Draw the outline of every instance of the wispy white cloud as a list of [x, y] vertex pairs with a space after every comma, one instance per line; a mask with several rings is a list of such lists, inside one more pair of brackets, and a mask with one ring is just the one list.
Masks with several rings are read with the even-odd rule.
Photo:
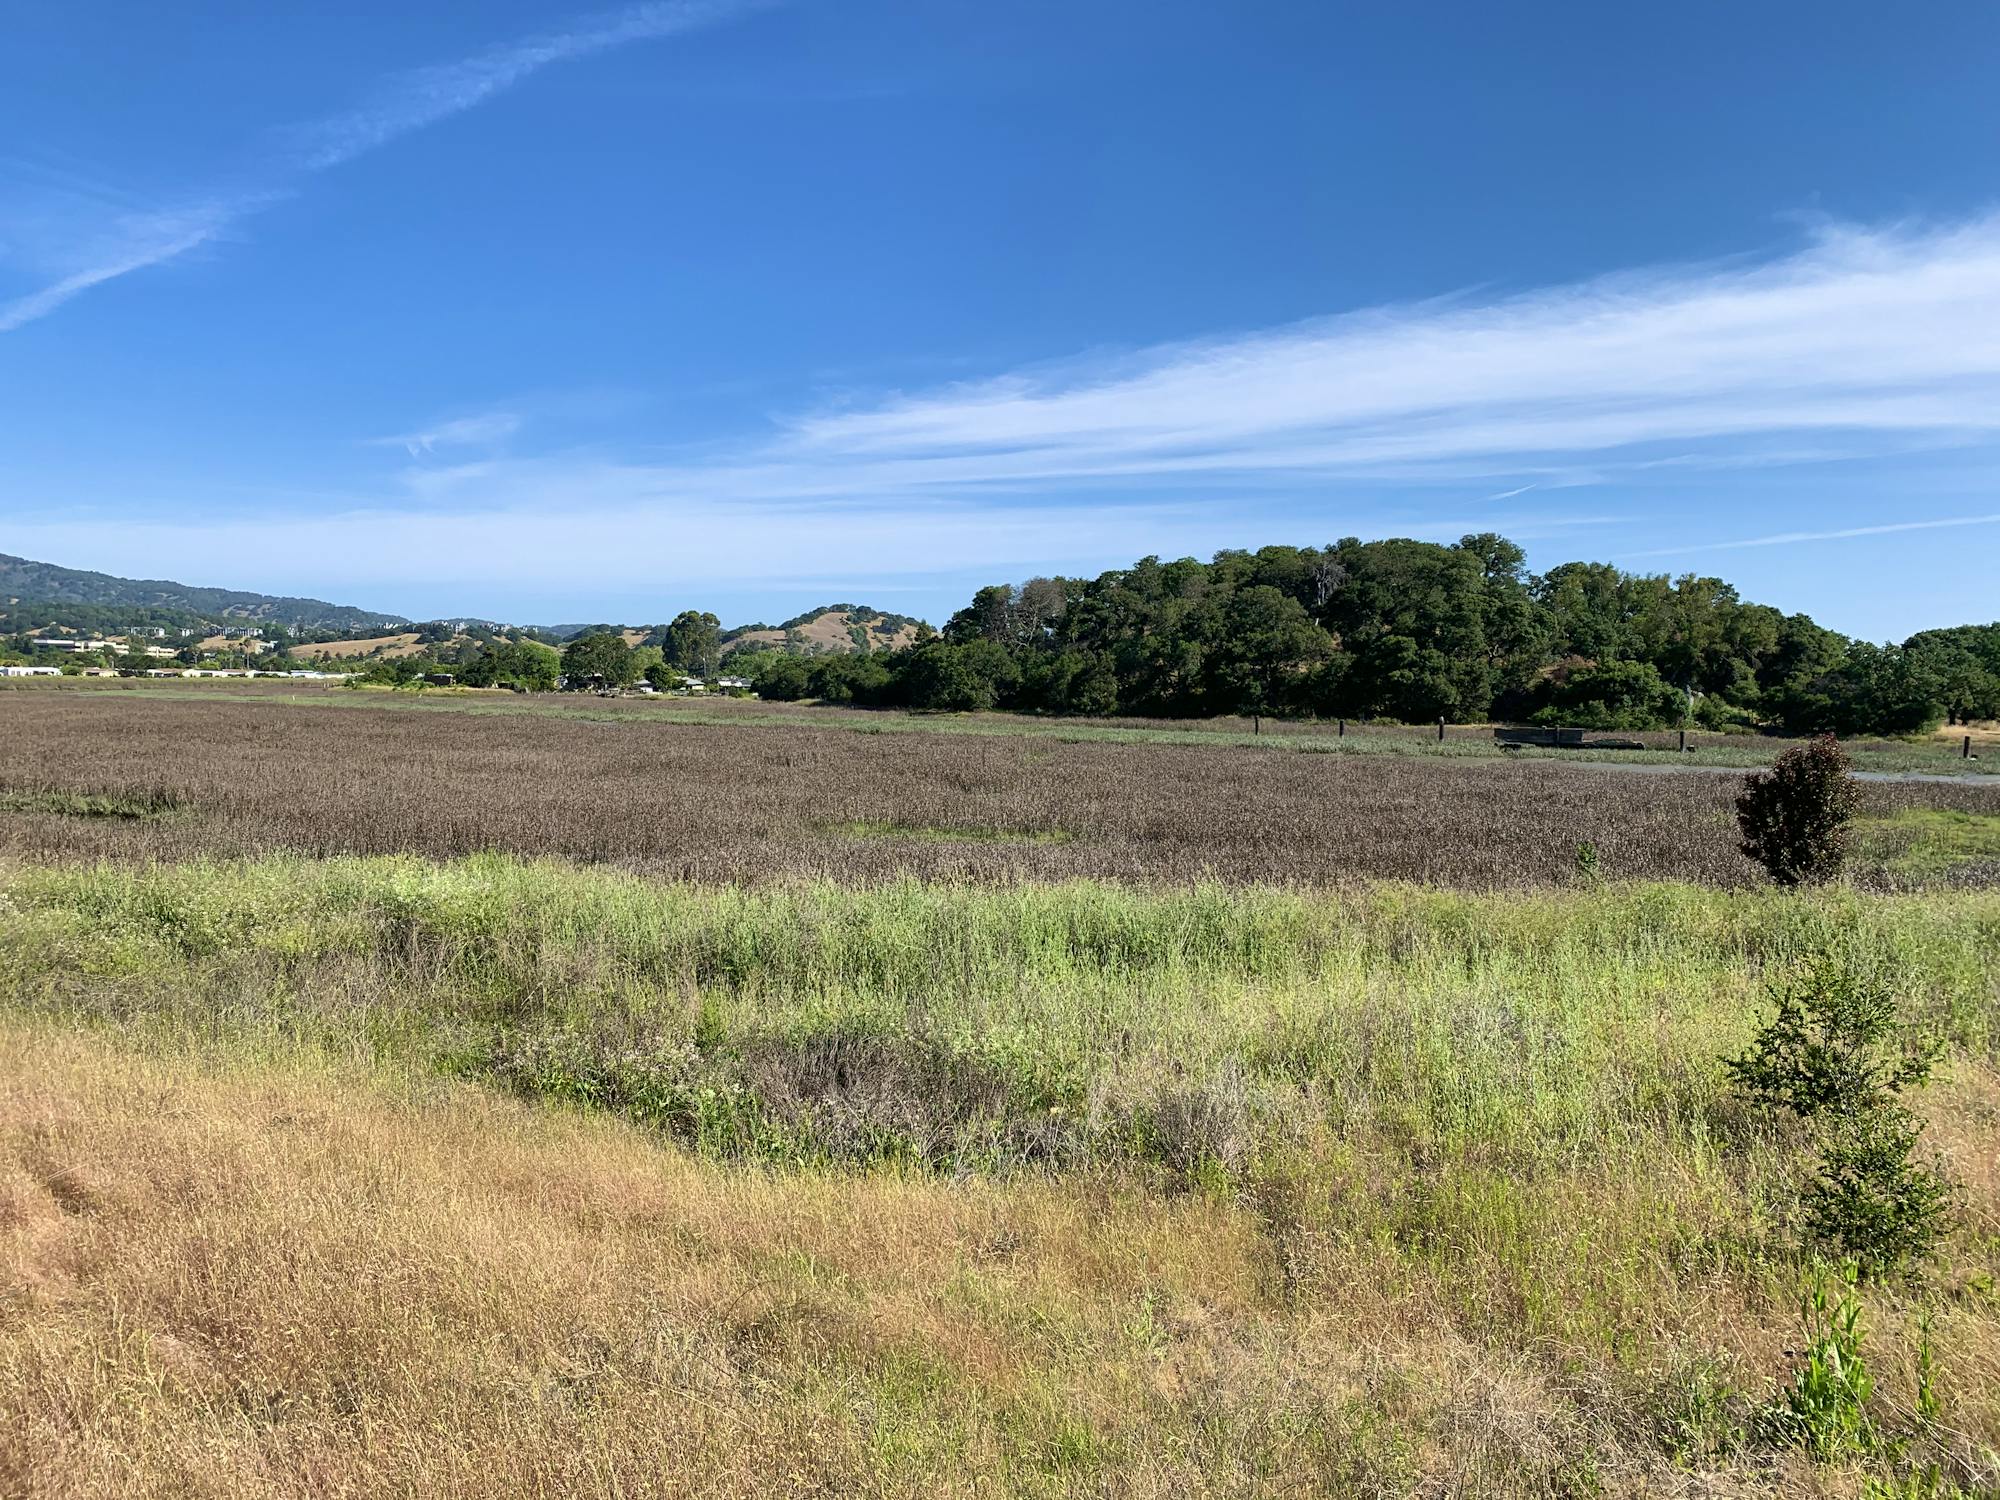
[[85, 291], [133, 272], [170, 261], [217, 239], [237, 222], [289, 195], [300, 181], [479, 104], [553, 63], [577, 60], [634, 42], [666, 38], [732, 17], [771, 0], [652, 0], [580, 22], [570, 28], [502, 44], [460, 61], [410, 71], [390, 77], [359, 107], [281, 130], [264, 163], [251, 175], [252, 183], [207, 195], [201, 202], [118, 214], [74, 247], [74, 262], [40, 289], [0, 305], [0, 333], [43, 317]]
[[[377, 491], [286, 524], [287, 545], [310, 557], [376, 547], [427, 570], [443, 555], [467, 576], [631, 583], [675, 568], [710, 577], [856, 567], [874, 577], [953, 566], [1041, 566], [1234, 544], [1298, 527], [1322, 540], [1351, 531], [1441, 536], [1496, 527], [1530, 538], [1612, 523], [1621, 507], [1597, 501], [1586, 515], [1548, 495], [1644, 477], [1835, 460], [1957, 444], [1976, 462], [2000, 437], [2000, 218], [1927, 231], [1835, 232], [1767, 265], [1676, 268], [1496, 300], [1379, 309], [1257, 334], [1142, 351], [1114, 361], [1009, 375], [779, 420], [771, 429], [663, 458], [629, 459], [610, 449], [515, 452], [522, 425], [513, 409], [461, 416], [380, 440], [425, 461], [382, 476]], [[1485, 507], [1533, 494], [1540, 505], [1496, 515]], [[433, 550], [424, 540], [441, 526], [465, 541]], [[1776, 545], [1821, 534], [1796, 532], [1731, 545]], [[1466, 515], [1440, 509], [1445, 494], [1467, 501]], [[258, 518], [259, 546], [275, 541], [269, 517]]]
[[737, 15], [749, 8], [747, 0], [654, 0], [588, 19], [566, 29], [508, 42], [461, 61], [413, 70], [390, 79], [361, 107], [287, 130], [282, 135], [293, 170], [309, 173], [337, 166], [397, 138], [464, 111], [554, 63], [576, 60], [631, 43], [665, 38]]
[[[1645, 272], [1509, 298], [1429, 302], [858, 401], [663, 456], [632, 412], [621, 413], [622, 453], [598, 424], [592, 449], [526, 450], [506, 419], [529, 405], [420, 425], [389, 442], [419, 458], [308, 514], [160, 529], [15, 527], [12, 550], [115, 562], [103, 549], [123, 544], [200, 558], [284, 555], [315, 560], [321, 593], [346, 577], [435, 582], [445, 573], [498, 588], [529, 582], [582, 593], [723, 578], [858, 577], [1108, 566], [1148, 552], [1194, 553], [1275, 538], [1320, 542], [1343, 534], [1450, 536], [1495, 528], [1529, 540], [1623, 519], [1618, 486], [1651, 486], [1650, 524], [1673, 512], [1664, 486], [1727, 484], [1731, 466], [1782, 476], [1782, 466], [1932, 454], [1962, 478], [2000, 452], [2000, 216], [1945, 228], [1831, 232], [1774, 261]], [[1987, 524], [1991, 517], [1963, 514], [1935, 522], [1855, 526], [1826, 536]], [[1824, 535], [1797, 530], [1726, 545], [1774, 546]], [[1556, 498], [1597, 484], [1588, 515]], [[537, 437], [570, 427], [533, 407]]]
[[1053, 482], [1137, 475], [1319, 473], [1477, 457], [1492, 466], [1668, 442], [1742, 443], [1779, 434], [1854, 433], [1945, 441], [2000, 430], [2000, 217], [1937, 230], [1827, 230], [1805, 249], [1763, 265], [1682, 268], [1610, 278], [1481, 304], [1450, 301], [1377, 309], [1276, 330], [1146, 350], [1112, 364], [1015, 375], [808, 417], [793, 425], [786, 446], [796, 458], [889, 461], [951, 481]]
[[1910, 532], [2000, 524], [2000, 513], [1896, 522], [1817, 531], [1794, 531], [1746, 539], [1707, 541], [1621, 554], [1629, 558], [1661, 557], [1695, 552], [1745, 549], [1868, 537]]
[[439, 422], [425, 428], [403, 434], [366, 440], [369, 446], [400, 447], [413, 458], [430, 456], [441, 448], [493, 446], [504, 442], [520, 429], [523, 421], [519, 414], [505, 411], [493, 411]]
[[849, 504], [893, 496], [910, 505], [1000, 495], [1053, 504], [1088, 490], [1273, 498], [1366, 481], [1423, 485], [1502, 481], [1487, 500], [1674, 473], [1769, 467], [2000, 443], [2000, 216], [1933, 230], [1826, 231], [1805, 248], [1766, 264], [1697, 267], [1631, 274], [1482, 303], [1444, 301], [1372, 310], [1231, 338], [1156, 347], [1126, 356], [963, 383], [781, 419], [768, 433], [641, 465], [543, 454], [480, 467], [457, 481], [425, 476], [424, 498], [504, 509], [525, 493], [562, 494], [611, 482], [640, 504], [695, 497], [749, 504]]
[[74, 297], [98, 285], [185, 254], [216, 238], [240, 211], [234, 204], [214, 203], [169, 211], [126, 216], [114, 225], [108, 237], [112, 242], [81, 268], [65, 273], [37, 290], [0, 305], [0, 333], [8, 332], [49, 314]]

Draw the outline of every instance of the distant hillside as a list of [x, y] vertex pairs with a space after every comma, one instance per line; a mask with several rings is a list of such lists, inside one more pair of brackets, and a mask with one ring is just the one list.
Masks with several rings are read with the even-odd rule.
[[[309, 661], [350, 661], [382, 658], [395, 659], [419, 654], [427, 648], [422, 636], [416, 630], [367, 638], [309, 643], [295, 647], [295, 655]], [[457, 645], [466, 638], [455, 635], [446, 645]]]
[[823, 655], [894, 649], [914, 644], [923, 623], [911, 617], [877, 611], [866, 606], [850, 604], [828, 604], [774, 626], [759, 624], [744, 626], [724, 634], [724, 654], [753, 649], [773, 649], [797, 655]]
[[0, 554], [0, 603], [10, 624], [41, 626], [53, 621], [35, 618], [49, 609], [59, 610], [64, 606], [86, 606], [95, 611], [170, 612], [209, 621], [241, 620], [279, 624], [291, 629], [339, 629], [379, 628], [406, 623], [400, 618], [307, 598], [279, 597], [244, 591], [191, 586], [164, 580], [133, 580]]
[[[87, 632], [113, 633], [146, 626], [180, 628], [246, 622], [282, 626], [291, 632], [369, 633], [371, 638], [306, 644], [301, 651], [339, 659], [408, 655], [421, 648], [410, 633], [417, 622], [316, 599], [273, 596], [248, 591], [192, 586], [165, 580], [136, 580], [0, 554], [0, 634], [62, 626]], [[774, 626], [759, 622], [723, 632], [724, 653], [758, 649], [813, 656], [894, 649], [915, 643], [924, 622], [846, 602], [823, 605]], [[602, 630], [621, 632], [630, 644], [659, 639], [662, 630], [604, 625], [559, 625], [542, 632], [559, 640]], [[483, 620], [437, 621], [457, 632], [490, 632], [505, 628]]]

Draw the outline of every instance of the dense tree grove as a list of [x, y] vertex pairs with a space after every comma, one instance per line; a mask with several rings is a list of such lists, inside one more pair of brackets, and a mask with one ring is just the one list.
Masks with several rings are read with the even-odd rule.
[[713, 676], [718, 671], [722, 653], [722, 633], [719, 618], [713, 614], [687, 610], [679, 614], [664, 630], [662, 646], [664, 665], [701, 678]]
[[[772, 627], [723, 628], [715, 615], [688, 609], [644, 634], [608, 624], [549, 631], [450, 620], [406, 627], [415, 650], [345, 661], [373, 683], [402, 684], [448, 674], [467, 685], [536, 691], [627, 687], [642, 680], [665, 692], [727, 672], [768, 698], [947, 711], [997, 709], [1052, 714], [1198, 718], [1234, 714], [1428, 722], [1529, 721], [1605, 730], [1694, 726], [1715, 730], [1767, 728], [1795, 734], [1901, 734], [2000, 718], [2000, 623], [1924, 631], [1897, 645], [1853, 641], [1800, 615], [1745, 601], [1715, 577], [1627, 574], [1608, 564], [1575, 561], [1532, 575], [1518, 546], [1492, 533], [1446, 545], [1402, 539], [1223, 552], [1208, 561], [1147, 559], [1093, 578], [1044, 578], [983, 588], [939, 630], [853, 605], [828, 606], [784, 624], [785, 647], [755, 650], [743, 637]], [[342, 633], [264, 625], [257, 641], [200, 644], [189, 627], [150, 624], [126, 611], [114, 622], [141, 633], [140, 645], [180, 646], [173, 664], [282, 670], [321, 666], [313, 647]], [[0, 658], [62, 667], [151, 671], [160, 661], [118, 638], [88, 654], [35, 645], [35, 629], [0, 632]], [[795, 630], [831, 608], [848, 614], [854, 653], [810, 645]], [[73, 633], [98, 614], [81, 607], [47, 619]], [[902, 649], [867, 649], [872, 639], [915, 637]]]
[[461, 667], [459, 676], [467, 685], [513, 687], [525, 691], [553, 691], [558, 685], [562, 657], [554, 648], [529, 639], [493, 641]]
[[572, 638], [560, 654], [560, 671], [563, 679], [573, 685], [591, 683], [611, 687], [623, 687], [639, 679], [643, 666], [634, 659], [635, 654], [621, 634], [606, 629]]
[[1905, 733], [1943, 722], [2000, 717], [2000, 624], [1925, 632], [1896, 647], [1852, 641], [1802, 616], [1747, 602], [1718, 578], [1633, 575], [1601, 563], [1569, 563], [1532, 576], [1517, 545], [1487, 533], [1448, 546], [1404, 539], [1220, 552], [1209, 562], [1150, 558], [1092, 579], [1047, 579], [983, 588], [937, 635], [901, 652], [807, 658], [766, 653], [746, 661], [763, 696], [947, 710], [999, 708], [1062, 714], [1198, 717], [1246, 713], [1414, 721], [1520, 719], [1595, 728], [1767, 726], [1792, 732]]

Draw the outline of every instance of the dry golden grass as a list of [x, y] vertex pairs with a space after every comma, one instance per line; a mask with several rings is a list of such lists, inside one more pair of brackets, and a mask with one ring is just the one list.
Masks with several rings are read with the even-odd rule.
[[[1713, 1216], [1667, 1161], [1563, 1169], [1517, 1185], [1521, 1213], [1499, 1237], [1412, 1244], [1348, 1236], [1336, 1208], [1309, 1232], [1277, 1205], [1144, 1196], [1105, 1180], [940, 1183], [881, 1174], [752, 1174], [701, 1163], [609, 1121], [527, 1109], [466, 1087], [360, 1078], [312, 1065], [138, 1058], [96, 1040], [11, 1027], [0, 1045], [0, 1494], [57, 1497], [872, 1495], [1775, 1495], [1856, 1493], [1856, 1476], [1781, 1453], [1675, 1463], [1660, 1423], [1698, 1367], [1775, 1379], [1793, 1326], [1763, 1298], [1651, 1251], [1620, 1222], [1656, 1222], [1663, 1204]], [[1973, 1440], [1996, 1436], [2000, 1339], [1994, 1315], [1949, 1305], [1937, 1327], [1951, 1413]], [[1552, 1299], [1625, 1283], [1636, 1298], [1617, 1339], [1533, 1334], [1505, 1262], [1528, 1257]], [[1998, 1092], [1987, 1075], [1943, 1098], [1952, 1146], [1992, 1158]], [[1875, 1357], [1885, 1386], [1908, 1380], [1896, 1309], [1877, 1307]]]
[[1968, 734], [1972, 739], [1974, 754], [1979, 755], [2000, 748], [2000, 721], [1989, 720], [1967, 725], [1963, 724], [1944, 726], [1934, 731], [1932, 738], [1952, 746], [1959, 746]]
[[371, 638], [315, 643], [298, 647], [295, 653], [302, 659], [310, 661], [373, 657], [396, 658], [414, 655], [423, 649], [419, 635], [415, 631]]
[[[856, 649], [852, 634], [854, 618], [849, 611], [827, 610], [796, 627], [796, 634], [810, 651], [842, 655]], [[889, 631], [879, 620], [867, 623], [872, 650], [893, 650], [913, 645], [917, 639], [916, 626], [906, 624]], [[726, 649], [732, 651], [779, 647], [785, 643], [787, 632], [773, 628], [745, 632], [731, 639]]]

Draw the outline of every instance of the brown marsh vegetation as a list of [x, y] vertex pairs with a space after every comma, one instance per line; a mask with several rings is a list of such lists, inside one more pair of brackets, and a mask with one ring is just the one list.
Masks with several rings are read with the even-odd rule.
[[[1568, 881], [1586, 843], [1604, 876], [1740, 883], [1751, 874], [1735, 847], [1730, 776], [1633, 774], [1540, 761], [1275, 753], [1238, 745], [1141, 744], [1001, 735], [870, 734], [843, 727], [671, 722], [636, 713], [598, 718], [418, 711], [346, 700], [338, 709], [252, 698], [199, 702], [144, 693], [16, 693], [0, 703], [0, 796], [0, 849], [26, 856], [171, 860], [275, 853], [455, 856], [490, 850], [610, 863], [701, 881], [809, 877], [874, 880], [905, 874], [949, 880], [1105, 878], [1318, 884], [1372, 877], [1492, 887]], [[1878, 818], [1921, 808], [2000, 814], [2000, 789], [1972, 784], [1872, 784], [1866, 810]], [[160, 816], [90, 818], [37, 807], [60, 797], [138, 801]]]

